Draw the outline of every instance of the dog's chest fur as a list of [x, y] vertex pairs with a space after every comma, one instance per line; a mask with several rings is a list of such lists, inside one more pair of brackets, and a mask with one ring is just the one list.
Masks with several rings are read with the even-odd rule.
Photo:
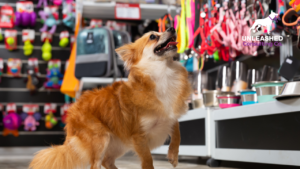
[[172, 65], [178, 63], [170, 63], [159, 61], [160, 62], [155, 62], [149, 65], [146, 71], [152, 78], [156, 85], [155, 91], [157, 97], [160, 101], [164, 107], [164, 112], [159, 112], [157, 116], [149, 116], [141, 118], [141, 125], [146, 134], [148, 135], [150, 148], [152, 149], [159, 146], [164, 143], [168, 136], [171, 132], [174, 124], [179, 117], [173, 110], [174, 104], [175, 104], [175, 100], [179, 97], [178, 92], [180, 85], [181, 87], [181, 82], [179, 76], [181, 75], [176, 73], [176, 65]]

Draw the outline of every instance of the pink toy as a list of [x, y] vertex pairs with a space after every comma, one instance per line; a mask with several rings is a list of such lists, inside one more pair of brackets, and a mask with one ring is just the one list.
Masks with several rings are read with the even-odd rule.
[[34, 131], [36, 130], [36, 126], [39, 126], [39, 122], [38, 122], [41, 118], [41, 114], [37, 112], [39, 108], [39, 106], [37, 105], [24, 105], [23, 108], [23, 112], [24, 112], [21, 116], [24, 121], [24, 130], [27, 131]]

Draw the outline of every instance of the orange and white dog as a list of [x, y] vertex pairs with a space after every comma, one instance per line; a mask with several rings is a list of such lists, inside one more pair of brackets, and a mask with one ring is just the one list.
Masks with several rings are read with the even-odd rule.
[[125, 67], [130, 70], [130, 74], [128, 78], [128, 82], [117, 82], [105, 88], [86, 92], [69, 108], [66, 129], [66, 139], [63, 145], [55, 146], [41, 151], [36, 155], [31, 163], [29, 168], [36, 169], [76, 169], [83, 168], [100, 169], [102, 165], [107, 169], [118, 169], [115, 165], [115, 160], [129, 151], [135, 151], [140, 158], [142, 169], [154, 169], [151, 150], [160, 146], [171, 136], [171, 140], [168, 153], [168, 158], [171, 164], [176, 167], [178, 160], [178, 156], [180, 141], [180, 135], [178, 118], [187, 112], [187, 105], [186, 101], [191, 92], [187, 71], [179, 62], [173, 61], [173, 56], [176, 56], [177, 46], [176, 37], [174, 28], [170, 28], [163, 33], [149, 32], [132, 44], [128, 44], [121, 47], [116, 50], [125, 63]]

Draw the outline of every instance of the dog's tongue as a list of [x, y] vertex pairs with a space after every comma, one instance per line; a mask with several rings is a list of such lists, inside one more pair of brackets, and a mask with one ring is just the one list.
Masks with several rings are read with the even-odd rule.
[[177, 46], [176, 45], [179, 43], [177, 42], [169, 42], [166, 46], [165, 48], [167, 48], [171, 45]]

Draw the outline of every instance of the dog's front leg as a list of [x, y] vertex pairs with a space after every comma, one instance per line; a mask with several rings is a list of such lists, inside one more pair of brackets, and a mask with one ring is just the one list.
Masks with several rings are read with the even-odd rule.
[[174, 166], [172, 167], [176, 167], [178, 163], [178, 156], [180, 143], [181, 139], [180, 136], [179, 123], [177, 120], [173, 127], [173, 130], [171, 136], [171, 140], [168, 153], [168, 158], [169, 162]]
[[150, 150], [148, 146], [148, 142], [146, 138], [143, 134], [138, 134], [133, 137], [134, 148], [136, 152], [140, 158], [142, 165], [142, 169], [154, 169], [153, 162], [153, 161]]

